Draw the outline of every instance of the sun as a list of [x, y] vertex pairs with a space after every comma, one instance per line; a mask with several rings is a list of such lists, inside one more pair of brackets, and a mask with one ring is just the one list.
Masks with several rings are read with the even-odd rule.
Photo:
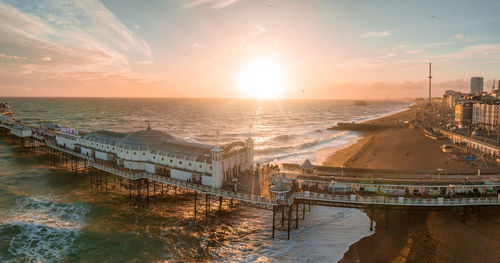
[[236, 84], [237, 88], [242, 92], [243, 96], [248, 98], [269, 99], [276, 99], [280, 97], [284, 91], [286, 86], [285, 76], [285, 72], [281, 64], [280, 64], [273, 58], [259, 58], [251, 61], [246, 64], [238, 76], [237, 75]]

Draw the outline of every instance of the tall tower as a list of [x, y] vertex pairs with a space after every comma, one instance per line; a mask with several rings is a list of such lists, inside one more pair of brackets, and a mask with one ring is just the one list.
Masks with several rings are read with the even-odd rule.
[[429, 77], [428, 75], [429, 81], [429, 103], [431, 103], [431, 81], [432, 77], [431, 70], [431, 63], [429, 63]]

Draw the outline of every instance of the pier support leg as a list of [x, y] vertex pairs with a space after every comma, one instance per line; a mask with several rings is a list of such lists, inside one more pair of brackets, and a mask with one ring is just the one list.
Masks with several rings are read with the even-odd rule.
[[219, 212], [220, 212], [222, 208], [222, 196], [220, 196], [219, 199], [219, 210], [218, 208]]
[[374, 214], [374, 210], [372, 207], [371, 211], [370, 222], [370, 231], [373, 231], [373, 220]]
[[92, 192], [93, 190], [93, 183], [92, 176], [93, 178], [92, 169], [91, 167], [89, 171], [90, 179], [90, 188]]
[[284, 225], [285, 213], [285, 209], [283, 205], [281, 208], [281, 216], [282, 214], [281, 223], [282, 228]]
[[146, 189], [147, 187], [146, 192], [147, 193], [146, 200], [146, 205], [149, 206], [149, 179], [146, 179]]
[[299, 204], [297, 201], [295, 211], [295, 222], [296, 220], [295, 224], [296, 222], [295, 228], [298, 229], [298, 214], [299, 208]]
[[305, 217], [305, 202], [301, 203], [303, 204], [302, 207], [302, 218], [304, 221]]
[[290, 240], [290, 233], [291, 217], [291, 210], [289, 207], [288, 212], [288, 220], [287, 235], [287, 240]]
[[132, 184], [130, 178], [129, 180], [129, 206], [131, 209], [132, 205]]
[[161, 194], [162, 200], [164, 198], [164, 194], [162, 193], [164, 193], [163, 188], [164, 190], [164, 183], [161, 183]]
[[275, 220], [276, 208], [277, 207], [273, 206], [273, 210], [272, 225], [272, 238], [276, 237], [275, 236]]
[[230, 208], [234, 207], [233, 206], [233, 199], [230, 199]]
[[205, 213], [206, 211], [205, 216], [205, 218], [208, 223], [208, 201], [209, 195], [207, 194], [205, 194]]
[[197, 193], [195, 190], [194, 195], [194, 218], [196, 221], [197, 209]]

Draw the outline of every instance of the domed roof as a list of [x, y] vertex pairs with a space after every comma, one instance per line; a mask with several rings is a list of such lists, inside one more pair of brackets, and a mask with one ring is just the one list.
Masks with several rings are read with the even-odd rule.
[[153, 149], [159, 146], [167, 140], [176, 138], [171, 135], [161, 131], [147, 129], [131, 133], [124, 137], [119, 143], [119, 147], [124, 148], [130, 149], [141, 150]]

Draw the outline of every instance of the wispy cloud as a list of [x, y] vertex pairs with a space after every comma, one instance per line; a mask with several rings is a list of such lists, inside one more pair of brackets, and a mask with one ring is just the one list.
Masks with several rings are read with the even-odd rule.
[[480, 39], [480, 37], [467, 37], [466, 41], [468, 42], [472, 42], [476, 41]]
[[476, 45], [468, 47], [460, 51], [452, 53], [444, 54], [435, 56], [433, 57], [440, 58], [458, 59], [471, 58], [484, 58], [496, 60], [500, 60], [500, 44], [485, 44], [483, 45]]
[[441, 46], [450, 45], [454, 44], [454, 42], [437, 42], [435, 43], [430, 43], [423, 45], [427, 47]]
[[1, 53], [0, 54], [0, 59], [17, 60], [26, 60], [27, 58], [23, 56], [17, 56], [13, 55], [15, 56], [8, 55]]
[[239, 1], [237, 0], [190, 0], [189, 2], [183, 5], [183, 8], [190, 8], [200, 6], [209, 6], [210, 8], [217, 9], [225, 8], [226, 7]]
[[150, 64], [151, 64], [155, 62], [154, 60], [140, 60], [142, 61], [137, 61], [134, 63], [139, 64], [145, 65]]
[[456, 34], [454, 37], [457, 39], [463, 39], [463, 35], [461, 34]]
[[362, 37], [385, 37], [390, 36], [392, 35], [391, 31], [372, 31], [362, 35]]
[[423, 52], [422, 50], [409, 50], [404, 53], [406, 54], [415, 54]]
[[35, 63], [35, 57], [39, 57], [38, 61], [48, 62], [52, 61], [54, 67], [64, 65], [63, 69], [78, 68], [112, 67], [116, 69], [122, 69], [128, 67], [130, 58], [151, 58], [151, 51], [149, 45], [137, 37], [126, 27], [99, 1], [93, 0], [81, 2], [75, 1], [61, 3], [55, 0], [47, 0], [39, 5], [24, 5], [16, 1], [5, 0], [5, 3], [0, 3], [0, 20], [2, 24], [0, 28], [0, 46], [5, 46], [19, 54], [24, 54]]

